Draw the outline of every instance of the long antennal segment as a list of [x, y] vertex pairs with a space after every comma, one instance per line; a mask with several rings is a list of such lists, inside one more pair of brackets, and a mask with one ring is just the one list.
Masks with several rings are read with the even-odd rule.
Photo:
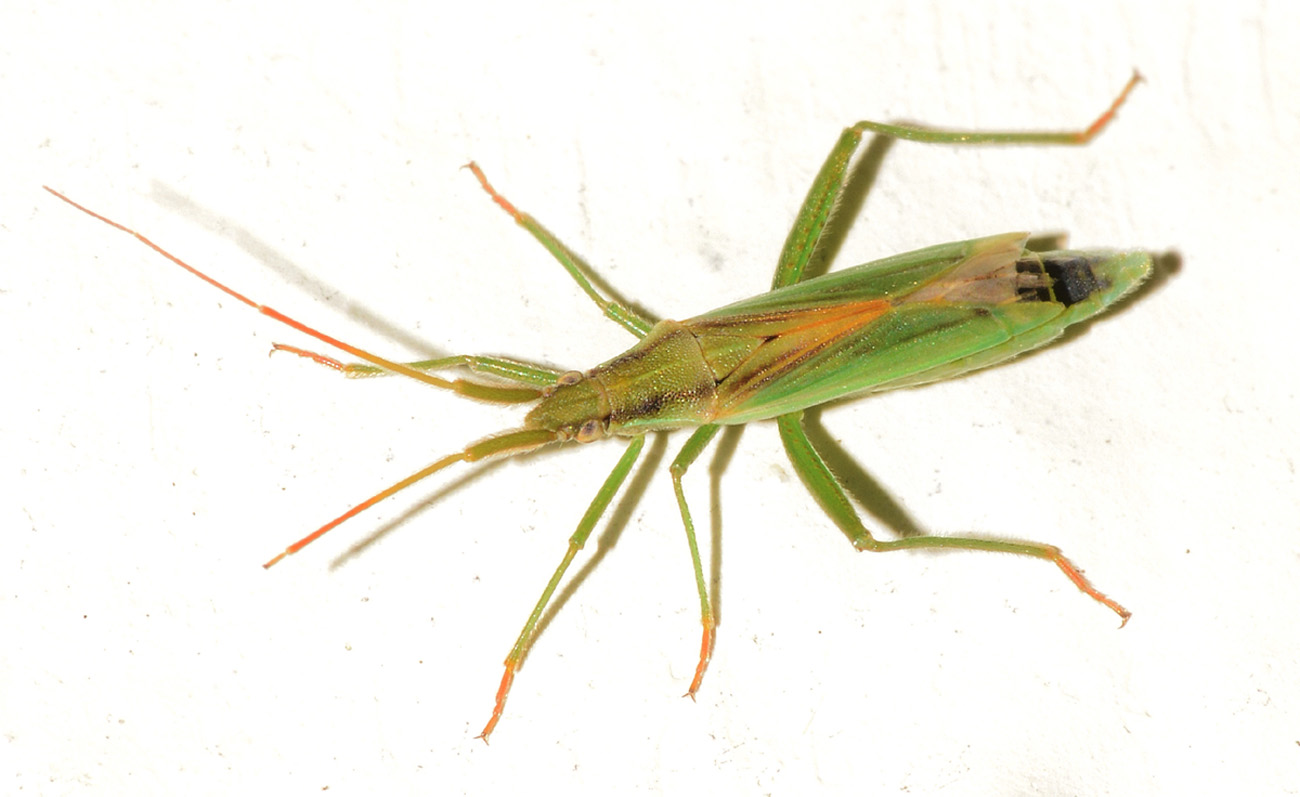
[[445, 457], [395, 483], [358, 504], [291, 545], [263, 565], [264, 568], [270, 568], [288, 555], [294, 554], [345, 521], [378, 503], [452, 464], [462, 461], [474, 462], [493, 457], [507, 457], [520, 455], [560, 439], [557, 433], [542, 429], [522, 429], [493, 436], [468, 446], [465, 450]]
[[[191, 266], [138, 232], [89, 209], [48, 186], [43, 186], [48, 192], [91, 217], [132, 236], [170, 261], [233, 298], [294, 329], [379, 367], [429, 385], [481, 400], [509, 403], [527, 402], [541, 397], [543, 390], [524, 387], [500, 387], [461, 380], [446, 380], [368, 352], [319, 331], [270, 307], [256, 302]], [[543, 429], [520, 429], [499, 434], [469, 445], [462, 451], [442, 458], [370, 497], [296, 542], [264, 564], [267, 569], [285, 557], [297, 552], [342, 523], [378, 503], [456, 462], [473, 462], [495, 457], [509, 457], [528, 452], [561, 439], [557, 432]], [[277, 345], [277, 349], [285, 349], [319, 361], [327, 359], [296, 348]]]
[[290, 327], [369, 363], [429, 385], [482, 400], [512, 403], [531, 401], [541, 396], [541, 390], [517, 387], [500, 388], [459, 380], [446, 380], [376, 355], [321, 332], [268, 306], [260, 304], [218, 281], [180, 259], [138, 232], [89, 209], [48, 186], [43, 186], [48, 192], [88, 215], [135, 238], [170, 261], [235, 299]]
[[292, 544], [264, 564], [263, 568], [270, 568], [286, 557], [297, 552], [345, 521], [385, 499], [454, 463], [466, 459], [463, 451], [443, 458], [392, 485], [358, 504], [301, 539]]

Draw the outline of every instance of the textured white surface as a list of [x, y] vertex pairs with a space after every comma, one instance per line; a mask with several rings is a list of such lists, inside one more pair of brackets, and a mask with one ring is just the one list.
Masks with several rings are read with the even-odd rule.
[[[1300, 202], [1300, 15], [1286, 3], [889, 3], [876, 10], [819, 2], [811, 12], [754, 12], [747, 2], [596, 10], [558, 2], [434, 11], [227, 3], [204, 12], [149, 4], [7, 4], [0, 15], [0, 322], [6, 371], [0, 438], [0, 792], [227, 793], [251, 787], [282, 793], [608, 793], [1279, 794], [1300, 790], [1300, 628], [1295, 219]], [[923, 528], [1054, 541], [1135, 614], [1126, 630], [1044, 564], [990, 555], [855, 555], [793, 476], [770, 424], [746, 429], [720, 482], [722, 622], [717, 653], [696, 705], [683, 698], [698, 642], [694, 590], [665, 468], [683, 438], [673, 438], [621, 536], [537, 643], [490, 748], [472, 738], [488, 716], [502, 658], [618, 446], [585, 447], [499, 466], [415, 512], [464, 471], [360, 517], [268, 573], [258, 563], [355, 500], [517, 417], [393, 380], [351, 384], [289, 357], [266, 358], [271, 341], [309, 344], [39, 191], [45, 182], [140, 230], [246, 293], [357, 344], [387, 353], [494, 352], [587, 368], [631, 341], [599, 316], [544, 252], [483, 196], [461, 163], [476, 158], [504, 193], [542, 220], [611, 284], [658, 315], [682, 317], [763, 290], [797, 203], [841, 127], [863, 117], [989, 128], [1072, 127], [1089, 122], [1137, 66], [1148, 78], [1107, 134], [1083, 151], [894, 146], [840, 253], [839, 266], [941, 241], [1010, 230], [1069, 231], [1073, 243], [1178, 250], [1183, 269], [1083, 335], [1047, 353], [970, 379], [830, 409], [824, 424]], [[709, 526], [709, 480], [704, 466], [688, 480], [697, 515]], [[330, 569], [350, 545], [391, 526], [380, 543]]]

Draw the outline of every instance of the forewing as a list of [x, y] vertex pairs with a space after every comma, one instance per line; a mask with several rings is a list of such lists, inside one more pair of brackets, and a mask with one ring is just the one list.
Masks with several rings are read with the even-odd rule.
[[687, 324], [718, 324], [750, 323], [750, 319], [760, 319], [800, 310], [821, 310], [834, 305], [898, 297], [931, 282], [965, 261], [978, 249], [1020, 252], [1027, 235], [1020, 233], [1010, 233], [988, 238], [942, 244], [834, 272], [800, 283], [771, 291], [716, 309], [692, 319]]
[[1037, 300], [1047, 287], [1040, 274], [1019, 271], [1025, 235], [1017, 233], [934, 247], [836, 273], [741, 302], [686, 322], [695, 334], [718, 383], [715, 421], [723, 423], [741, 423], [775, 416], [854, 394], [931, 381], [997, 362], [1045, 342], [1060, 331], [1044, 328], [1064, 309], [1058, 302]]

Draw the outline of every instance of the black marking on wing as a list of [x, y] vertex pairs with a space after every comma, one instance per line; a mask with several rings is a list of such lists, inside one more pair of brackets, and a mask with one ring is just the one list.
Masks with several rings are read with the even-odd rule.
[[1067, 308], [1092, 296], [1109, 286], [1097, 277], [1088, 258], [1075, 256], [1044, 257], [1041, 261], [1036, 258], [1024, 258], [1016, 262], [1017, 274], [1045, 274], [1049, 279], [1050, 288], [1030, 285], [1018, 289], [1018, 301], [1055, 301]]
[[1018, 301], [1025, 302], [1044, 302], [1051, 301], [1051, 295], [1045, 275], [1042, 262], [1036, 258], [1025, 258], [1017, 261], [1015, 265], [1017, 274], [1025, 274], [1032, 275], [1030, 279], [1023, 280], [1017, 291]]

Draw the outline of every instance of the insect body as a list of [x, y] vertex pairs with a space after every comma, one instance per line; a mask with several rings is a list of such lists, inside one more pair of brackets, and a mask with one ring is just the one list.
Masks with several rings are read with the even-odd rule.
[[1140, 282], [1149, 271], [1149, 258], [1144, 254], [1101, 252], [1033, 252], [1025, 248], [1027, 234], [1011, 233], [925, 249], [781, 288], [682, 322], [661, 321], [631, 350], [559, 386], [528, 415], [525, 423], [583, 439], [609, 434], [624, 435], [712, 424], [742, 424], [797, 412], [838, 398], [937, 381], [996, 363], [1051, 340], [1069, 324], [1095, 314]]
[[[415, 363], [396, 363], [342, 342], [248, 298], [191, 267], [137, 233], [48, 190], [87, 213], [130, 234], [227, 294], [302, 332], [365, 361], [352, 365], [292, 346], [276, 346], [357, 377], [396, 373], [479, 400], [533, 404], [521, 427], [480, 440], [372, 496], [275, 556], [266, 568], [307, 545], [348, 518], [453, 463], [512, 456], [552, 444], [615, 437], [631, 439], [627, 449], [594, 498], [508, 656], [492, 714], [480, 736], [486, 740], [501, 718], [509, 690], [552, 594], [638, 459], [647, 432], [694, 428], [670, 469], [687, 539], [701, 607], [702, 647], [688, 695], [698, 690], [714, 647], [715, 622], [681, 478], [721, 427], [774, 418], [792, 464], [816, 499], [857, 550], [884, 551], [914, 548], [954, 548], [1014, 553], [1052, 561], [1083, 591], [1127, 620], [1129, 612], [1094, 588], [1054, 545], [984, 538], [923, 536], [878, 541], [866, 528], [802, 427], [802, 411], [831, 400], [943, 380], [998, 363], [1049, 342], [1070, 325], [1099, 313], [1141, 283], [1151, 272], [1151, 258], [1144, 252], [1076, 251], [1035, 252], [1026, 247], [1027, 233], [1012, 233], [931, 247], [806, 280], [802, 273], [845, 183], [849, 161], [865, 131], [937, 144], [1084, 144], [1105, 127], [1139, 79], [1136, 73], [1113, 104], [1087, 130], [1059, 133], [947, 131], [864, 122], [846, 129], [819, 173], [783, 249], [771, 291], [680, 322], [653, 321], [599, 294], [560, 241], [498, 193], [475, 163], [467, 165], [489, 195], [550, 251], [605, 314], [640, 339], [628, 351], [585, 372], [566, 372], [496, 357], [456, 356]], [[430, 373], [460, 367], [491, 381], [448, 380]]]

